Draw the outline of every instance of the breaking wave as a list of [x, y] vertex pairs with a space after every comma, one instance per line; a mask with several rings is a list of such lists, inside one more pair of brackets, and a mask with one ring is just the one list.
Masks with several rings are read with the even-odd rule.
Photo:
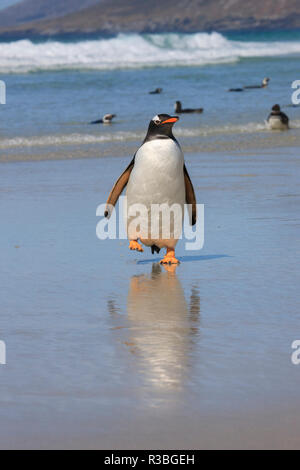
[[[0, 139], [0, 149], [21, 148], [59, 146], [79, 146], [120, 142], [137, 142], [142, 141], [145, 136], [145, 132], [136, 132], [121, 131], [113, 133], [108, 133], [103, 135], [91, 134], [82, 134], [78, 133], [64, 134], [33, 136], [28, 137], [22, 136], [17, 137]], [[218, 135], [243, 134], [249, 134], [266, 131], [266, 127], [264, 123], [249, 122], [244, 124], [236, 125], [228, 125], [211, 127], [209, 126], [203, 126], [196, 128], [177, 128], [175, 133], [177, 137], [184, 138], [189, 138], [206, 137]], [[291, 123], [291, 128], [300, 129], [300, 120], [293, 120]]]
[[210, 33], [180, 34], [173, 33], [140, 35], [136, 34], [120, 34], [116, 37], [108, 39], [86, 40], [68, 43], [51, 40], [46, 42], [35, 43], [27, 39], [6, 43], [0, 43], [0, 73], [23, 73], [44, 70], [135, 68], [158, 66], [191, 66], [235, 62], [242, 58], [264, 57], [291, 54], [300, 54], [300, 41], [280, 41], [252, 42], [236, 41], [228, 39], [220, 33], [214, 32]]

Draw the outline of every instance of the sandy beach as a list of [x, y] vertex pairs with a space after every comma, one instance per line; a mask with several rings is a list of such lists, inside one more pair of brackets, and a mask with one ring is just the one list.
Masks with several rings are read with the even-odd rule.
[[[79, 449], [128, 450], [235, 449], [300, 449], [300, 352], [292, 345], [300, 341], [299, 250], [300, 49], [299, 6], [282, 1], [247, 5], [242, 2], [172, 2], [173, 15], [162, 14], [164, 23], [155, 20], [168, 7], [155, 2], [155, 15], [151, 17], [149, 2], [75, 0], [48, 2], [27, 0], [5, 12], [0, 8], [0, 358], [0, 449]], [[105, 203], [114, 182], [128, 166], [145, 137], [149, 123], [154, 122], [155, 152], [146, 153], [146, 165], [131, 187], [131, 198], [177, 200], [181, 205], [194, 194], [183, 187], [182, 156], [170, 133], [158, 126], [172, 123], [175, 138], [181, 145], [198, 204], [204, 205], [204, 248], [189, 251], [183, 238], [175, 248], [179, 266], [160, 265], [164, 250], [153, 255], [148, 247], [143, 253], [128, 250], [128, 239], [99, 239], [95, 233], [99, 223], [98, 206]], [[267, 120], [272, 109], [276, 125], [285, 124], [285, 131], [272, 131]], [[100, 122], [106, 114], [115, 115], [110, 125]], [[153, 176], [158, 170], [164, 184]], [[79, 10], [89, 3], [91, 11]], [[204, 111], [179, 113], [182, 109]], [[105, 23], [106, 31], [95, 30]], [[142, 178], [149, 175], [150, 187]], [[173, 107], [179, 100], [183, 109]], [[130, 30], [132, 20], [138, 29]]]
[[205, 245], [200, 252], [185, 252], [183, 240], [179, 243], [177, 254], [181, 263], [177, 268], [167, 269], [158, 264], [159, 258], [146, 251], [142, 254], [129, 252], [127, 241], [113, 240], [100, 241], [96, 237], [96, 207], [106, 199], [112, 183], [128, 162], [128, 158], [111, 158], [2, 163], [0, 176], [1, 256], [0, 286], [1, 290], [0, 339], [5, 340], [7, 351], [7, 364], [0, 367], [1, 391], [0, 448], [97, 448], [101, 449], [252, 448], [300, 448], [299, 402], [300, 367], [291, 363], [291, 343], [299, 337], [299, 247], [299, 157], [298, 148], [288, 147], [235, 152], [186, 153], [186, 160], [199, 202], [205, 204]]

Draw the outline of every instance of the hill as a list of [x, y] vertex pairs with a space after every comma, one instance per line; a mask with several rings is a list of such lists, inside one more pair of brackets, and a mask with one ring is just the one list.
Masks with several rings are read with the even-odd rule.
[[99, 0], [53, 0], [49, 1], [41, 0], [24, 0], [12, 6], [7, 8], [0, 12], [0, 26], [4, 27], [15, 26], [21, 24], [60, 17], [86, 8], [94, 4], [99, 3]]
[[[300, 28], [300, 0], [254, 0], [247, 2], [240, 0], [166, 0], [100, 0], [66, 0], [65, 2], [41, 0], [27, 0], [22, 3], [23, 7], [23, 14], [19, 13], [15, 19], [17, 23], [13, 26], [0, 27], [0, 35], [5, 36], [15, 35], [20, 37], [65, 35], [76, 34], [115, 34], [121, 32], [191, 32], [216, 30], [220, 31], [233, 30], [254, 30], [293, 29]], [[39, 13], [45, 15], [47, 17], [38, 17]], [[11, 11], [18, 6], [3, 11]], [[94, 3], [87, 7], [86, 3]], [[34, 3], [37, 9], [32, 9]], [[30, 18], [30, 12], [35, 16]], [[72, 5], [73, 10], [69, 11]]]

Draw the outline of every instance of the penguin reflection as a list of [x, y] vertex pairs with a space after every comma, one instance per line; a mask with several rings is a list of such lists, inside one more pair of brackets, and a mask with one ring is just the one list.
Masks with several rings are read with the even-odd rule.
[[133, 354], [138, 357], [140, 361], [139, 365], [146, 380], [159, 389], [177, 389], [181, 387], [190, 367], [194, 343], [193, 337], [198, 334], [198, 326], [200, 306], [200, 300], [197, 288], [193, 288], [189, 307], [186, 301], [182, 287], [176, 275], [176, 266], [167, 266], [163, 268], [158, 264], [153, 264], [151, 275], [132, 276], [131, 280], [127, 304], [129, 327], [129, 337], [125, 343]]

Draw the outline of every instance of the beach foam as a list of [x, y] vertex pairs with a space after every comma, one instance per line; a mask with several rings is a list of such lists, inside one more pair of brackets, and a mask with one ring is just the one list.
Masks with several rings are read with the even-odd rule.
[[50, 41], [37, 43], [27, 40], [20, 40], [8, 43], [0, 43], [0, 73], [32, 72], [42, 70], [136, 68], [154, 66], [169, 66], [176, 65], [183, 66], [225, 63], [235, 62], [242, 58], [275, 56], [300, 53], [300, 41], [247, 42], [230, 40], [221, 34], [216, 32], [210, 33], [180, 34], [173, 33], [141, 35], [135, 34], [119, 34], [116, 38], [67, 42]]
[[[24, 136], [18, 136], [11, 138], [0, 138], [0, 149], [35, 147], [62, 146], [69, 145], [74, 145], [78, 146], [118, 142], [141, 142], [145, 136], [145, 132], [118, 131], [100, 135], [94, 134], [89, 134], [75, 133], [50, 135], [32, 136], [28, 137]], [[175, 133], [176, 136], [182, 138], [190, 138], [205, 137], [217, 135], [244, 134], [260, 133], [266, 131], [265, 123], [261, 123], [249, 122], [249, 123], [237, 125], [211, 126], [203, 126], [194, 128], [178, 127]], [[293, 120], [291, 123], [291, 128], [300, 129], [300, 120]]]

